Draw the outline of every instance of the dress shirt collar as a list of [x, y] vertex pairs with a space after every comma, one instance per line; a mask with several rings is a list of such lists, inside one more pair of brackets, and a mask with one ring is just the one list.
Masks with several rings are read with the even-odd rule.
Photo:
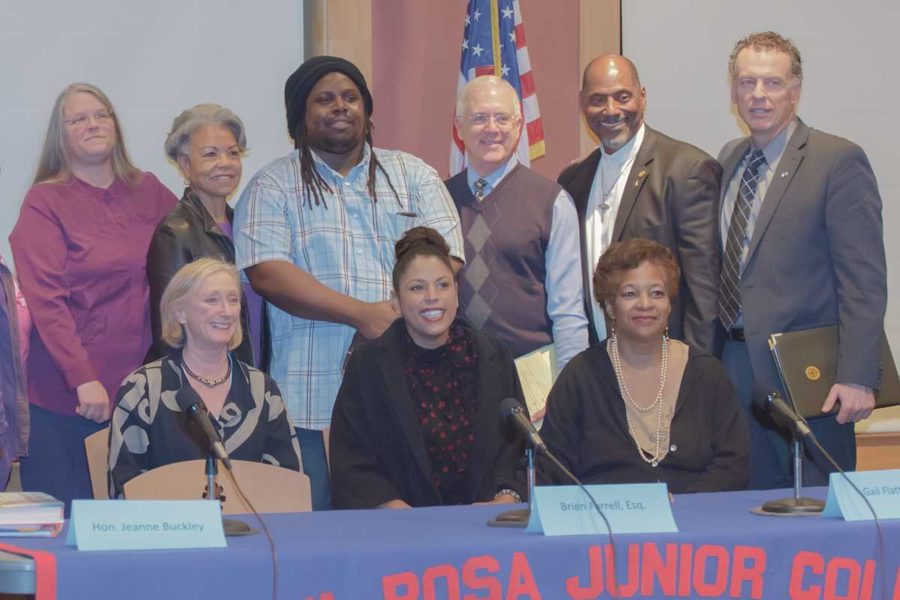
[[360, 175], [367, 178], [371, 151], [369, 144], [365, 143], [363, 147], [363, 153], [359, 163], [350, 170], [346, 177], [333, 169], [310, 147], [310, 151], [313, 157], [316, 168], [319, 173], [325, 180], [333, 183], [338, 182], [355, 182]]
[[[518, 163], [518, 159], [515, 152], [505, 163], [487, 175], [483, 176], [487, 183], [484, 192], [485, 195], [489, 194], [499, 184], [502, 179], [512, 171]], [[467, 183], [470, 190], [474, 195], [475, 192], [475, 183], [481, 176], [473, 169], [470, 166], [467, 170]]]
[[[770, 170], [776, 167], [785, 149], [787, 142], [793, 135], [798, 125], [796, 116], [785, 128], [762, 149], [764, 155], [766, 159], [766, 169]], [[748, 151], [748, 155], [755, 147], [751, 140], [751, 146]]]

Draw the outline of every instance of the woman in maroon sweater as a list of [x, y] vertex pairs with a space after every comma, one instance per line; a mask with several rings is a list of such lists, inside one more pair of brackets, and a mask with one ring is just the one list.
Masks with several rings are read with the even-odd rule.
[[29, 456], [22, 461], [22, 487], [50, 493], [64, 501], [92, 496], [82, 439], [104, 426], [110, 415], [111, 399], [126, 375], [141, 365], [143, 354], [150, 342], [147, 281], [144, 269], [147, 249], [156, 224], [173, 208], [177, 198], [152, 175], [138, 170], [129, 159], [117, 117], [108, 98], [93, 85], [78, 83], [68, 86], [55, 101], [34, 183], [26, 196], [10, 240], [20, 283], [31, 310], [34, 325], [27, 365], [27, 381], [31, 418]]

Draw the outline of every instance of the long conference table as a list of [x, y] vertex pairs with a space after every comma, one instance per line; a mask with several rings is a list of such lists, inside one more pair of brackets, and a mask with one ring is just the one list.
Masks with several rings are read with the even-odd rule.
[[[765, 501], [790, 495], [788, 491], [744, 492], [676, 496], [672, 506], [679, 533], [615, 535], [615, 571], [609, 569], [611, 554], [607, 535], [546, 537], [521, 530], [485, 527], [486, 521], [503, 510], [496, 506], [430, 508], [399, 511], [343, 511], [263, 515], [277, 548], [278, 598], [303, 600], [530, 599], [556, 600], [599, 598], [819, 598], [900, 599], [900, 520], [882, 520], [883, 555], [874, 523], [817, 517], [770, 517], [751, 514], [749, 510]], [[55, 554], [59, 599], [262, 599], [272, 597], [271, 553], [264, 534], [228, 538], [228, 548], [152, 551], [80, 552], [64, 544], [64, 533], [53, 539], [3, 539], [7, 543]], [[35, 577], [30, 560], [14, 560], [0, 565], [0, 593], [14, 590], [6, 587], [16, 577]], [[825, 489], [807, 490], [807, 495], [823, 497]]]

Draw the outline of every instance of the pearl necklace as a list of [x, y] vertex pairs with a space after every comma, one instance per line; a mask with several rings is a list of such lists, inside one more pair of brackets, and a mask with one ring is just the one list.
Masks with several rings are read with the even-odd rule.
[[230, 378], [232, 370], [232, 364], [230, 358], [227, 362], [227, 369], [225, 374], [221, 378], [215, 379], [210, 379], [194, 373], [187, 365], [182, 357], [181, 365], [186, 374], [207, 387], [211, 388], [216, 387], [226, 382]]
[[659, 379], [659, 387], [654, 401], [646, 407], [636, 404], [629, 391], [625, 379], [618, 348], [617, 338], [614, 333], [610, 340], [609, 345], [613, 366], [623, 399], [638, 411], [642, 413], [648, 413], [655, 408], [657, 409], [657, 424], [655, 440], [655, 449], [652, 455], [648, 456], [646, 451], [640, 446], [631, 420], [626, 409], [626, 419], [630, 436], [631, 436], [642, 459], [653, 467], [657, 467], [663, 456], [660, 450], [660, 442], [662, 430], [662, 420], [663, 406], [661, 402], [667, 374], [668, 354], [668, 337], [664, 334], [662, 338], [661, 367]]

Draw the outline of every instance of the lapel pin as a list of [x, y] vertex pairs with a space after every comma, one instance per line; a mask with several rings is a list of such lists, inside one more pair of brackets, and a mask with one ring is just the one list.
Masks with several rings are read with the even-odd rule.
[[789, 172], [787, 171], [785, 171], [780, 174], [781, 179], [789, 175]]
[[637, 187], [639, 186], [642, 179], [646, 176], [648, 172], [646, 169], [642, 169], [637, 175], [637, 177], [634, 183], [634, 186]]

